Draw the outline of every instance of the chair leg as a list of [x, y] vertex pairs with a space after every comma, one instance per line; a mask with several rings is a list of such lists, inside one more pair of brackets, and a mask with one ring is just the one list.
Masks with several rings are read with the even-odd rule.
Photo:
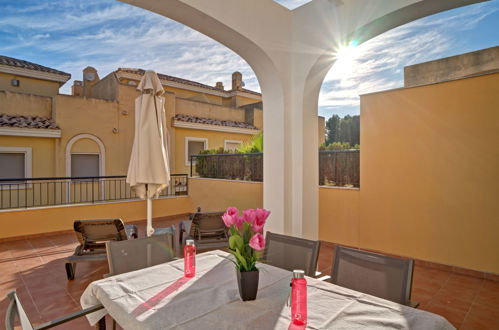
[[116, 330], [116, 322], [113, 318], [113, 330]]
[[74, 280], [75, 276], [76, 263], [66, 263], [65, 266], [67, 275], [67, 279], [70, 280]]
[[106, 322], [105, 317], [102, 317], [95, 326], [97, 330], [105, 330], [106, 328]]

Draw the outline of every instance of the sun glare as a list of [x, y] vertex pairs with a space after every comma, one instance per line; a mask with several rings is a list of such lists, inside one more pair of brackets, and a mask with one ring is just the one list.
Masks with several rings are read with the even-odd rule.
[[334, 73], [337, 78], [345, 78], [349, 76], [353, 71], [356, 60], [359, 55], [359, 49], [356, 42], [352, 41], [349, 45], [345, 46], [341, 46], [338, 50], [335, 55], [336, 61], [333, 67]]

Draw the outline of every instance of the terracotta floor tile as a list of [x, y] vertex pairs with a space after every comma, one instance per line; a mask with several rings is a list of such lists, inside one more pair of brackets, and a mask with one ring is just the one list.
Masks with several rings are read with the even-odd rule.
[[[79, 300], [81, 295], [91, 282], [102, 278], [108, 271], [107, 262], [87, 263], [78, 263], [76, 271], [76, 278], [72, 281], [67, 281], [64, 266], [66, 257], [72, 254], [78, 243], [73, 232], [55, 235], [0, 243], [0, 322], [3, 318], [5, 309], [8, 303], [4, 295], [15, 288], [32, 322], [39, 323], [45, 320], [51, 320], [80, 309]], [[414, 269], [412, 293], [412, 300], [420, 303], [419, 309], [425, 310], [442, 315], [457, 327], [465, 329], [499, 329], [493, 314], [499, 309], [499, 282], [479, 279], [464, 275], [457, 274], [438, 268], [426, 267], [424, 263], [418, 263]], [[334, 251], [332, 246], [322, 244], [318, 261], [318, 271], [330, 276]], [[94, 329], [88, 323], [85, 317], [60, 326], [55, 329]], [[154, 224], [156, 228], [167, 227], [173, 224], [178, 225], [179, 219], [158, 221]], [[145, 227], [142, 223], [139, 227], [139, 234], [142, 238], [145, 234]], [[108, 325], [111, 330], [111, 319], [107, 318]]]
[[456, 309], [450, 306], [444, 306], [437, 303], [430, 303], [426, 309], [426, 310], [431, 312], [442, 316], [445, 318], [457, 328], [459, 328], [463, 321], [467, 313], [462, 311], [463, 310]]

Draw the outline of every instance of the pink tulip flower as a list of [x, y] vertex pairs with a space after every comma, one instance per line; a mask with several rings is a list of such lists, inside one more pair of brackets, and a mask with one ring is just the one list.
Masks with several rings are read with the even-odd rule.
[[249, 242], [249, 246], [255, 250], [260, 251], [264, 249], [265, 247], [265, 240], [262, 234], [258, 233], [255, 233], [251, 238]]
[[244, 220], [244, 216], [239, 216], [237, 215], [233, 217], [235, 226], [239, 229], [241, 229], [243, 226]]
[[222, 217], [222, 219], [226, 227], [231, 227], [234, 223], [234, 217], [230, 215], [227, 213], [225, 213]]
[[252, 225], [252, 227], [253, 231], [258, 232], [262, 232], [267, 219], [271, 212], [264, 209], [256, 209], [255, 212], [255, 220]]
[[243, 211], [243, 215], [244, 221], [249, 223], [252, 224], [254, 223], [256, 217], [256, 213], [254, 209], [248, 209]]
[[230, 227], [235, 224], [236, 224], [239, 212], [237, 208], [233, 207], [228, 207], [224, 215], [222, 216], [222, 220], [223, 220], [226, 227]]

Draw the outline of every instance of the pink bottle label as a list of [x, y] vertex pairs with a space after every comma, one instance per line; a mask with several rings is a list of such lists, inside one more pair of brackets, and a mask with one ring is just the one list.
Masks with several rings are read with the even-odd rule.
[[292, 286], [291, 301], [292, 299], [291, 312], [292, 322], [297, 325], [307, 325], [307, 290], [306, 281], [303, 277], [298, 279], [292, 279]]
[[184, 248], [184, 276], [187, 277], [194, 277], [196, 268], [195, 263], [196, 249], [194, 245], [186, 245]]

